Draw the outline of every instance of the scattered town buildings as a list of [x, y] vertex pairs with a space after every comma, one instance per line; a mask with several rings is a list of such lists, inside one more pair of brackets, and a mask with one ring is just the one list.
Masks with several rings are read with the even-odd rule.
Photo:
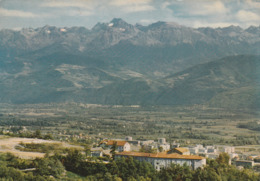
[[[99, 143], [99, 147], [93, 148], [91, 150], [91, 156], [100, 157], [107, 155], [111, 155], [110, 150], [114, 144], [117, 146], [115, 157], [116, 159], [122, 157], [132, 157], [140, 161], [146, 161], [152, 164], [156, 170], [160, 170], [161, 168], [165, 168], [169, 166], [173, 163], [183, 165], [184, 163], [194, 169], [199, 167], [203, 167], [206, 163], [206, 158], [215, 159], [219, 156], [220, 153], [227, 153], [233, 161], [234, 164], [239, 167], [251, 167], [255, 165], [254, 160], [258, 156], [251, 156], [252, 160], [248, 160], [249, 157], [242, 157], [246, 155], [241, 155], [235, 152], [235, 147], [223, 145], [205, 146], [198, 144], [194, 146], [183, 147], [179, 147], [181, 144], [174, 142], [170, 144], [166, 142], [166, 138], [159, 138], [157, 142], [153, 140], [133, 140], [133, 137], [128, 136], [123, 140], [115, 139], [111, 140], [105, 139]], [[142, 150], [149, 150], [151, 153], [139, 152], [140, 148], [146, 148]]]

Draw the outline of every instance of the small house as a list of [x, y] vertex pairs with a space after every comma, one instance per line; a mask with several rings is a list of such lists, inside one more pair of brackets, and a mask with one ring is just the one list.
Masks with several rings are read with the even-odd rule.
[[103, 155], [103, 148], [101, 147], [97, 147], [95, 148], [91, 148], [90, 152], [91, 150], [91, 157], [102, 157]]
[[125, 151], [129, 151], [131, 150], [131, 146], [130, 145], [127, 141], [115, 140], [103, 140], [102, 142], [101, 140], [100, 146], [104, 148], [107, 148], [111, 149], [114, 144], [115, 144], [117, 148], [116, 151], [121, 152]]

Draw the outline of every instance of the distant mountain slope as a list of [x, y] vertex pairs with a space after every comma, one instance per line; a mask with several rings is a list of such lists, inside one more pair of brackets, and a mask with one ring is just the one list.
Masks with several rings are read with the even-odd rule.
[[256, 86], [250, 86], [233, 89], [218, 94], [214, 96], [208, 101], [207, 105], [211, 106], [212, 107], [218, 107], [234, 109], [241, 108], [247, 108], [252, 109], [259, 110], [260, 104], [260, 86], [258, 85], [254, 85]]
[[147, 79], [135, 79], [124, 81], [120, 83], [111, 84], [99, 89], [91, 97], [96, 98], [92, 101], [95, 102], [109, 104], [136, 104], [169, 105], [182, 105], [205, 104], [209, 104], [212, 106], [223, 107], [232, 106], [237, 108], [240, 107], [252, 107], [257, 108], [259, 105], [260, 65], [260, 56], [233, 56], [211, 62], [198, 65], [181, 72], [156, 81]]
[[256, 108], [259, 106], [260, 80], [260, 56], [240, 55], [242, 56], [232, 56], [206, 63], [197, 65], [175, 74], [156, 80], [139, 73], [129, 70], [102, 69], [93, 64], [88, 67], [77, 61], [78, 64], [70, 64], [67, 61], [61, 62], [57, 59], [45, 64], [46, 68], [42, 68], [40, 63], [35, 65], [27, 63], [21, 72], [14, 74], [9, 72], [0, 73], [0, 102], [25, 103], [60, 102], [69, 101], [104, 104], [116, 104], [129, 105], [133, 104], [150, 105], [184, 105], [203, 104], [215, 107], [231, 107], [238, 108], [242, 107], [251, 108]]
[[[170, 88], [167, 88], [161, 92], [159, 97], [157, 100], [158, 104], [204, 104], [211, 100], [211, 105], [214, 106], [218, 102], [218, 106], [226, 106], [225, 104], [221, 105], [219, 101], [221, 101], [221, 95], [226, 96], [232, 92], [235, 93], [229, 99], [229, 105], [234, 104], [235, 101], [238, 103], [240, 101], [233, 100], [237, 97], [244, 96], [244, 94], [250, 94], [247, 96], [254, 96], [257, 100], [257, 91], [259, 91], [258, 86], [260, 82], [260, 74], [259, 70], [260, 66], [260, 56], [231, 56], [215, 61], [204, 64], [198, 65], [176, 74], [169, 76], [164, 79], [167, 83]], [[210, 99], [215, 99], [215, 103]], [[253, 101], [248, 99], [243, 101]], [[246, 87], [249, 89], [242, 89]], [[218, 98], [216, 101], [216, 96]], [[224, 96], [223, 98], [227, 100]]]

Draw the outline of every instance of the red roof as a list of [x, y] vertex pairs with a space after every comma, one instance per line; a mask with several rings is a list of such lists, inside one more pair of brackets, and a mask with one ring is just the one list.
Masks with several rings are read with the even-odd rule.
[[201, 160], [205, 158], [200, 156], [194, 155], [182, 155], [174, 153], [172, 154], [167, 154], [166, 152], [160, 153], [151, 153], [135, 152], [125, 152], [127, 151], [124, 152], [116, 153], [116, 155], [127, 156], [140, 157], [144, 157], [159, 158], [163, 158], [180, 159], [186, 159], [197, 160]]
[[190, 151], [186, 148], [184, 148], [178, 147], [180, 148], [175, 148], [173, 149], [182, 153], [188, 152]]
[[127, 141], [113, 140], [104, 140], [100, 142], [100, 144], [105, 143], [107, 145], [112, 146], [116, 141], [117, 146], [124, 146], [127, 142]]

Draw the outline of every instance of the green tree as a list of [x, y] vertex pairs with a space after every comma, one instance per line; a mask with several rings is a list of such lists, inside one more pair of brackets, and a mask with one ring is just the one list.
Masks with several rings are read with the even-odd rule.
[[131, 176], [127, 178], [127, 181], [138, 181], [132, 176]]
[[104, 176], [104, 179], [102, 180], [107, 181], [113, 181], [113, 179], [111, 174], [112, 173], [106, 172]]
[[119, 171], [118, 167], [115, 161], [112, 161], [110, 165], [109, 171], [112, 175], [116, 175], [120, 172]]
[[137, 174], [137, 168], [133, 159], [133, 157], [130, 157], [126, 159], [126, 160], [128, 167], [128, 175], [131, 176], [135, 177]]
[[34, 137], [38, 138], [42, 138], [41, 131], [38, 129], [37, 129], [34, 134]]
[[171, 166], [167, 168], [163, 168], [160, 172], [159, 175], [160, 179], [165, 180], [191, 180], [193, 175], [193, 172], [190, 167], [185, 164], [182, 166], [178, 164], [172, 164]]
[[98, 180], [95, 176], [91, 175], [92, 176], [87, 176], [86, 179], [86, 181], [97, 181]]
[[84, 150], [86, 157], [91, 156], [91, 152], [90, 145], [85, 145], [84, 148]]
[[161, 151], [162, 153], [163, 149], [160, 145], [159, 150], [160, 153]]
[[58, 159], [50, 158], [41, 158], [43, 159], [38, 159], [34, 162], [36, 162], [36, 172], [38, 175], [45, 176], [52, 176], [57, 178], [61, 176], [61, 175], [65, 170], [62, 164]]
[[24, 173], [23, 173], [20, 171], [16, 169], [11, 167], [12, 168], [7, 167], [3, 165], [1, 165], [0, 168], [0, 178], [6, 178], [6, 180], [15, 180], [20, 181], [18, 180], [22, 181], [24, 178]]
[[75, 149], [71, 149], [67, 151], [69, 152], [68, 153], [66, 157], [65, 156], [64, 166], [65, 166], [67, 170], [72, 171], [77, 173], [77, 172], [80, 168], [81, 163], [84, 161], [85, 161], [85, 157], [83, 156], [79, 150]]
[[221, 153], [217, 159], [215, 160], [220, 164], [228, 165], [229, 163], [230, 158], [228, 154], [226, 153]]
[[53, 135], [50, 133], [49, 133], [45, 135], [44, 138], [44, 139], [49, 140], [53, 140]]
[[115, 154], [118, 146], [117, 147], [117, 142], [114, 141], [112, 146], [111, 149], [110, 153], [112, 154], [112, 158], [114, 159], [115, 158]]

